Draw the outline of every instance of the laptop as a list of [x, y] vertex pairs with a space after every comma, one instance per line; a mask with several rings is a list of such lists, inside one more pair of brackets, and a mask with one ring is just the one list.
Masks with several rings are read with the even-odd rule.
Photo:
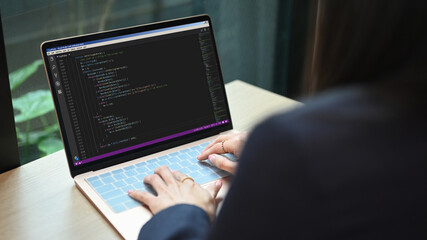
[[49, 84], [52, 94], [63, 143], [71, 175], [77, 187], [107, 219], [125, 239], [136, 239], [143, 224], [151, 218], [151, 213], [140, 203], [130, 198], [127, 192], [130, 188], [154, 193], [151, 187], [143, 183], [144, 176], [153, 173], [158, 166], [166, 165], [173, 170], [178, 170], [191, 177], [198, 183], [203, 185], [228, 175], [228, 173], [216, 168], [208, 162], [200, 162], [195, 158], [204, 148], [220, 134], [227, 133], [233, 129], [211, 21], [208, 15], [201, 15], [191, 17], [61, 39], [41, 43], [41, 51]]

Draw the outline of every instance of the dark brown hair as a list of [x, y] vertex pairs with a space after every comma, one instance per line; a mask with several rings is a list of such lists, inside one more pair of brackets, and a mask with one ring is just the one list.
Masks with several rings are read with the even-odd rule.
[[425, 64], [427, 40], [426, 36], [427, 30], [427, 2], [422, 0], [317, 0], [316, 18], [311, 45], [308, 50], [309, 54], [305, 73], [307, 93], [312, 93], [336, 86], [352, 83], [374, 81], [381, 78], [381, 75], [389, 74], [410, 64]]

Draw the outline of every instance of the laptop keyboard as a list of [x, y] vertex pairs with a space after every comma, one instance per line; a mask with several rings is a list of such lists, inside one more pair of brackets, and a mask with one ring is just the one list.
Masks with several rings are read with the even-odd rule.
[[[193, 178], [197, 184], [204, 184], [229, 175], [231, 174], [217, 168], [206, 161], [200, 162], [196, 158], [209, 143], [209, 142], [202, 144], [139, 163], [88, 178], [86, 180], [92, 187], [111, 208], [115, 212], [117, 213], [142, 205], [128, 196], [128, 190], [139, 190], [154, 193], [151, 186], [144, 184], [143, 180], [146, 175], [152, 174], [156, 168], [162, 165], [166, 165], [172, 170], [177, 170]], [[229, 155], [229, 158], [234, 157]]]

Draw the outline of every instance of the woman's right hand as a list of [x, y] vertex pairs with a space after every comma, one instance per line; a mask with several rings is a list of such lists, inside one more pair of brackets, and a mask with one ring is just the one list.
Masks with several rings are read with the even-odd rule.
[[205, 148], [197, 158], [198, 160], [202, 160], [209, 159], [209, 161], [217, 167], [221, 169], [229, 172], [234, 174], [237, 167], [237, 162], [232, 161], [227, 158], [218, 154], [230, 153], [234, 154], [236, 158], [239, 158], [240, 153], [247, 138], [247, 132], [239, 132], [220, 136]]

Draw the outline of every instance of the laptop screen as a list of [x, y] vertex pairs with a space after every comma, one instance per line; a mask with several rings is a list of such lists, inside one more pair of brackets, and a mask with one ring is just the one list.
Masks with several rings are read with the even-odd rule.
[[209, 19], [201, 21], [166, 25], [153, 26], [148, 30], [142, 26], [126, 31], [118, 31], [93, 37], [89, 36], [60, 42], [43, 44], [42, 49], [64, 141], [68, 158], [72, 158], [72, 166], [78, 166], [102, 160], [106, 160], [135, 151], [207, 130], [231, 125], [231, 121], [214, 39]]

